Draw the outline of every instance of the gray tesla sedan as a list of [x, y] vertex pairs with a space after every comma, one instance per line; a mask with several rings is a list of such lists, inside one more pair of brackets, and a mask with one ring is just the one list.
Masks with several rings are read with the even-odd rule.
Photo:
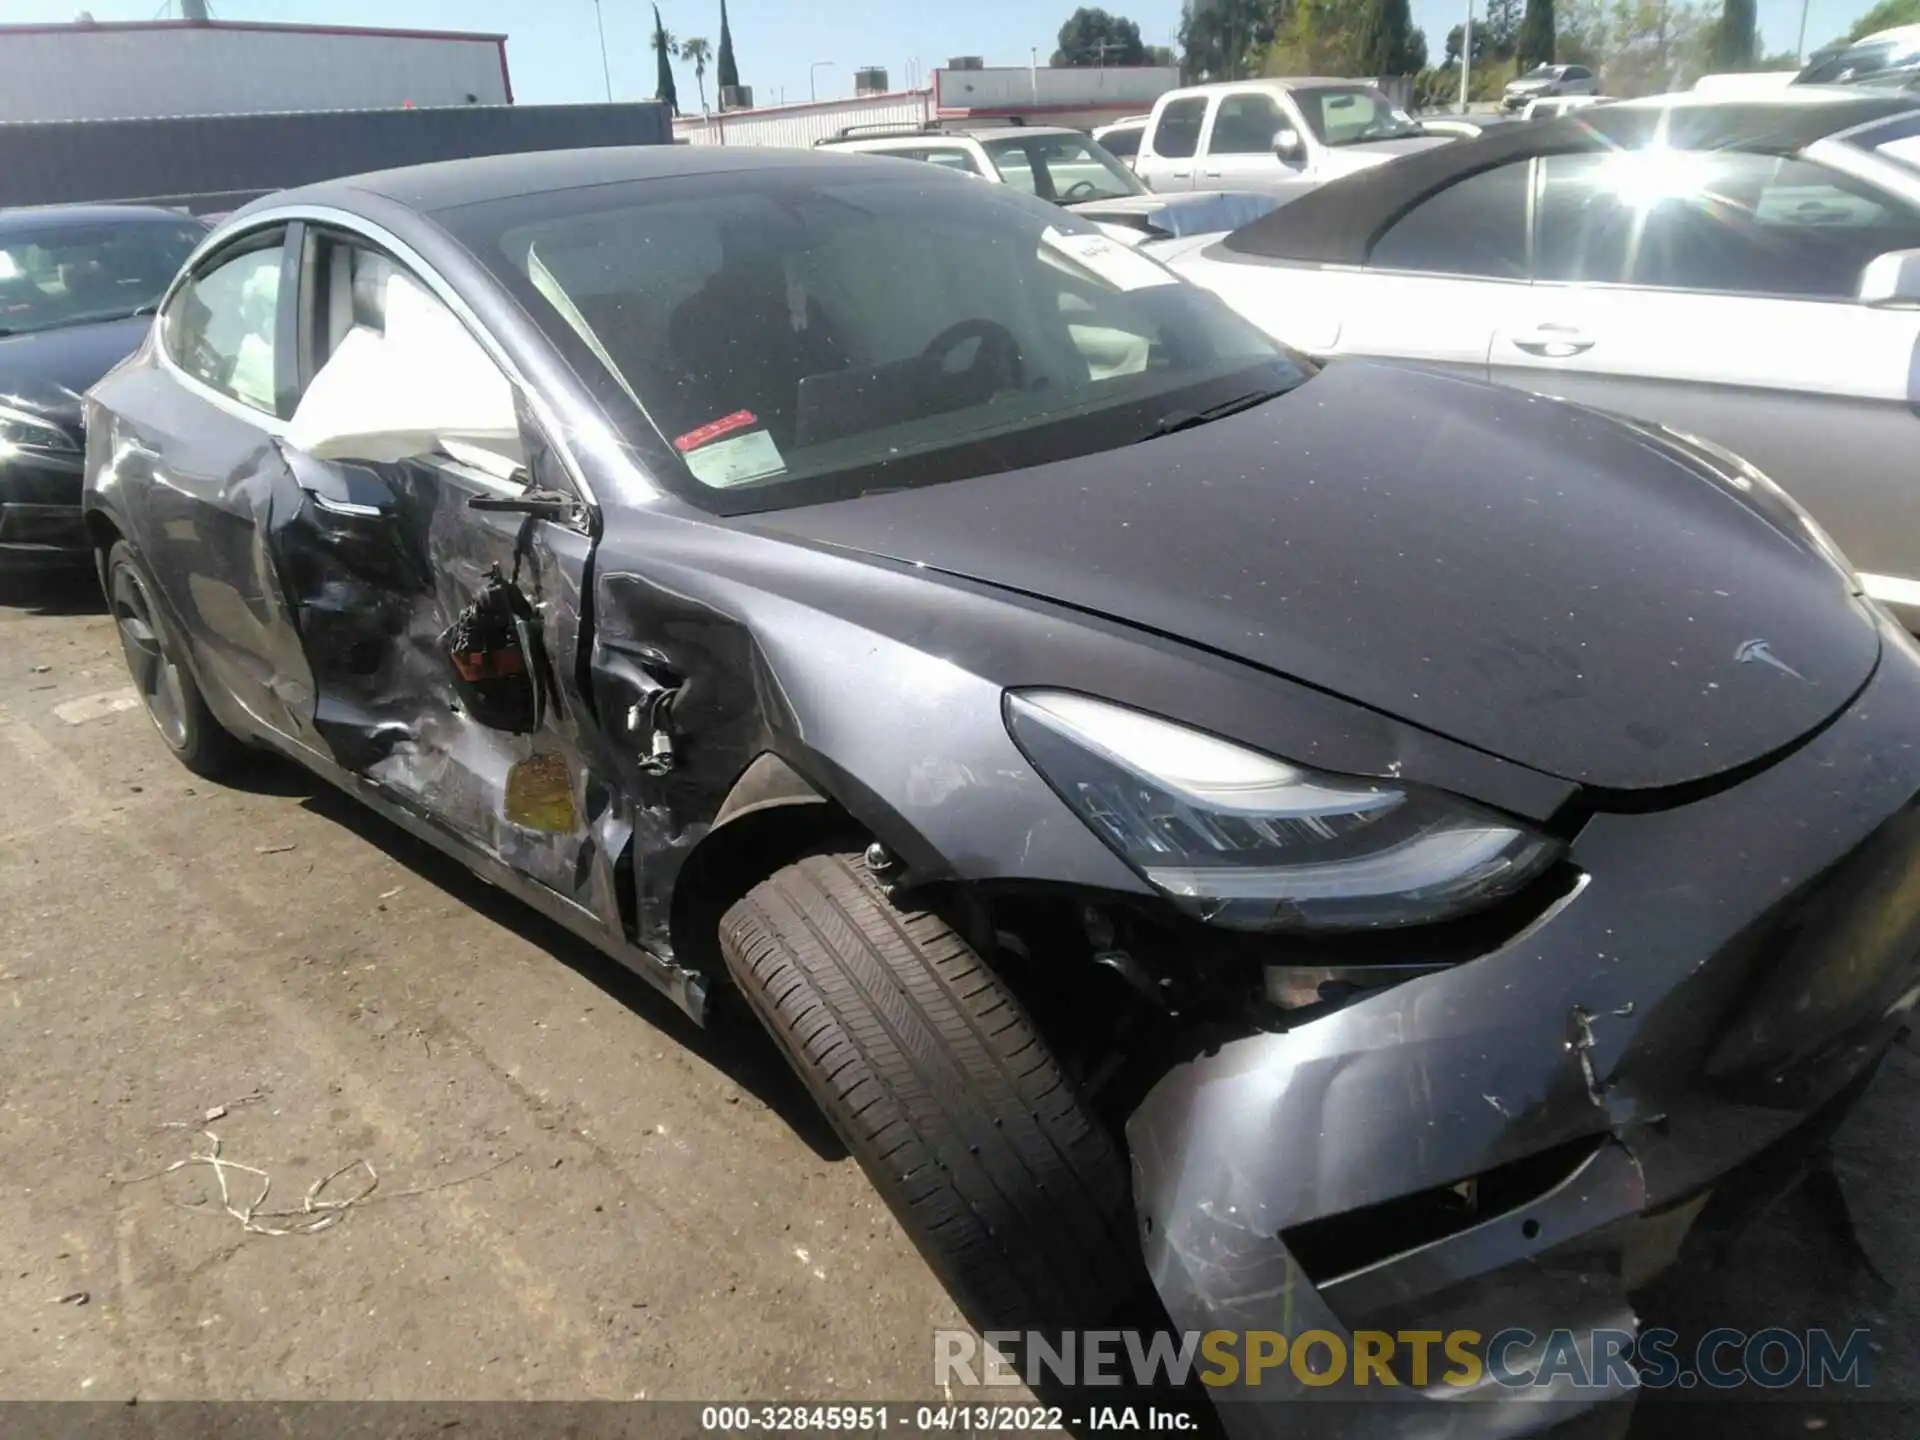
[[[1433, 1376], [1392, 1335], [1634, 1325], [1629, 1290], [1742, 1210], [1849, 1106], [1920, 994], [1920, 658], [1821, 533], [1766, 477], [1678, 434], [1458, 378], [1358, 361], [1315, 369], [1168, 272], [1045, 202], [926, 168], [824, 154], [658, 148], [490, 158], [361, 177], [270, 197], [227, 219], [185, 266], [141, 351], [88, 396], [86, 516], [128, 662], [161, 737], [188, 767], [215, 773], [247, 745], [288, 755], [633, 967], [695, 1016], [757, 1015], [956, 1297], [987, 1327], [1081, 1326], [1122, 1313], [1147, 1279], [1179, 1329], [1387, 1336], [1383, 1373], [1409, 1403], [1466, 1390], [1493, 1403], [1447, 1414], [1504, 1433], [1614, 1399], [1633, 1376], [1528, 1372], [1528, 1347]], [[1212, 1392], [1239, 1431], [1292, 1424], [1288, 1395], [1335, 1396], [1299, 1363]]]

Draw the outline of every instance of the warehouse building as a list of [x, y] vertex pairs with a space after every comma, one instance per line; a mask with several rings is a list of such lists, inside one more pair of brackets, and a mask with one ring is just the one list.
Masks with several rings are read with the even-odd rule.
[[511, 104], [505, 35], [192, 20], [98, 23], [84, 17], [71, 25], [0, 25], [0, 122], [152, 118], [168, 116], [331, 110], [368, 110]]

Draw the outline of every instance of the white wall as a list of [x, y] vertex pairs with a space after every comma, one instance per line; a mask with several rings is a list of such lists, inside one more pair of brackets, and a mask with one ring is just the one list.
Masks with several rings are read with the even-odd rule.
[[921, 90], [729, 112], [708, 117], [681, 118], [675, 122], [675, 140], [691, 144], [807, 148], [820, 139], [833, 138], [842, 127], [858, 124], [915, 125], [931, 118], [929, 94]]
[[407, 33], [351, 34], [303, 31], [289, 27], [228, 27], [217, 24], [205, 26], [122, 25], [0, 28], [0, 121], [126, 118], [325, 109], [373, 109], [461, 105], [471, 93], [482, 103], [503, 104], [510, 98], [500, 44], [490, 38], [430, 38]]
[[1130, 113], [1146, 111], [1160, 95], [1179, 85], [1179, 71], [1172, 67], [1038, 67], [1000, 67], [978, 70], [937, 69], [934, 73], [936, 105], [943, 110], [979, 110], [1075, 107], [1096, 110], [1125, 105]]

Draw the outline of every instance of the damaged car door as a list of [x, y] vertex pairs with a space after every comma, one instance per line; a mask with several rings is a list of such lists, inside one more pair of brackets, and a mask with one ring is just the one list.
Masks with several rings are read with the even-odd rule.
[[[93, 483], [126, 510], [120, 526], [136, 539], [164, 607], [197, 639], [197, 659], [213, 692], [257, 725], [312, 749], [313, 683], [263, 540], [276, 503], [293, 483], [276, 442], [294, 405], [293, 349], [299, 225], [275, 224], [247, 231], [196, 258], [166, 301], [147, 347], [152, 363], [123, 366], [94, 387], [96, 438], [109, 457]], [[123, 637], [142, 623], [124, 595], [111, 597]], [[151, 677], [154, 667], [134, 664], [136, 679]]]
[[599, 915], [600, 877], [586, 816], [602, 808], [584, 762], [577, 670], [581, 586], [592, 548], [590, 512], [492, 356], [429, 285], [367, 242], [310, 226], [301, 259], [300, 396], [278, 445], [289, 482], [274, 508], [267, 540], [315, 686], [312, 727], [332, 762], [559, 896]]

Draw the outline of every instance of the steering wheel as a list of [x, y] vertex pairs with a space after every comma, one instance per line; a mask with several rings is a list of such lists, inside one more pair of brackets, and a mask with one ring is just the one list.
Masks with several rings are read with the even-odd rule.
[[[923, 357], [944, 373], [978, 378], [984, 384], [981, 399], [1003, 390], [1021, 388], [1025, 366], [1016, 339], [1006, 327], [989, 319], [973, 318], [956, 322], [934, 337], [923, 350]], [[978, 341], [978, 347], [968, 365], [961, 370], [951, 370], [948, 361], [967, 341]]]
[[1064, 202], [1069, 203], [1101, 193], [1100, 187], [1090, 180], [1082, 180], [1070, 186], [1059, 198]]

